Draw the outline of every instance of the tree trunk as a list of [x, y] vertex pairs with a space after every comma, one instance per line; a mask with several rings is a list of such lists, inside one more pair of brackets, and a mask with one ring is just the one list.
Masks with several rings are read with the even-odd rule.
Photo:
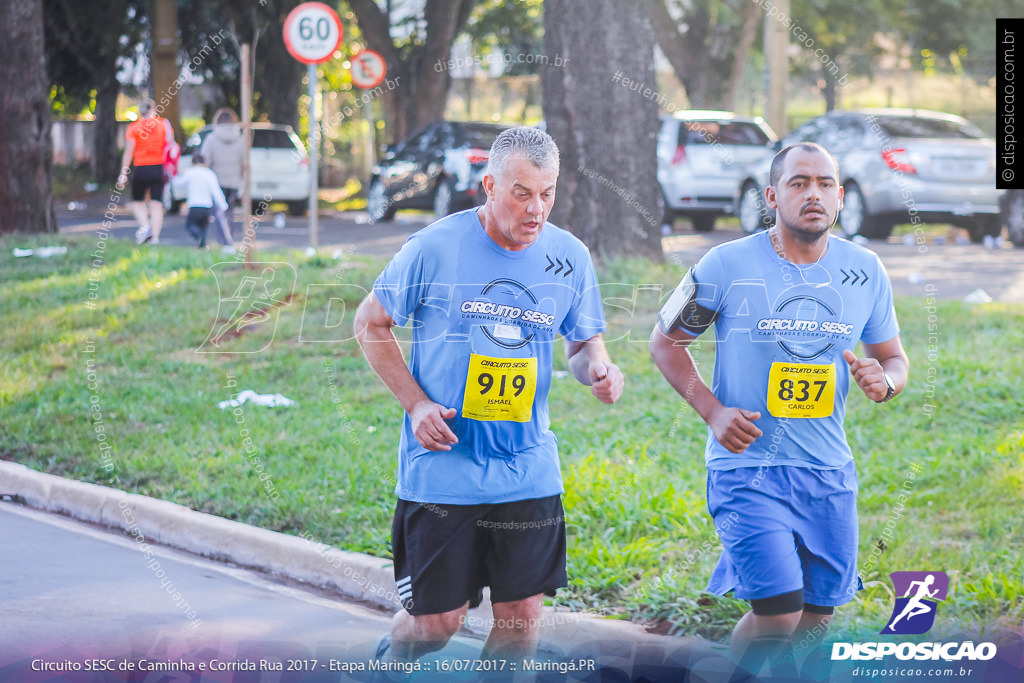
[[[656, 140], [659, 126], [656, 84], [652, 52], [654, 39], [648, 16], [643, 12], [623, 12], [618, 0], [549, 0], [544, 4], [545, 48], [550, 64], [542, 69], [543, 106], [547, 129], [561, 149], [561, 169], [551, 221], [576, 233], [598, 256], [627, 255], [662, 260], [660, 193], [656, 179]], [[563, 66], [552, 66], [556, 55], [567, 61]]]
[[0, 175], [0, 233], [18, 231], [27, 232], [56, 233], [57, 227], [52, 201], [50, 172], [52, 160], [49, 90], [45, 64], [42, 0], [23, 0], [0, 3], [0, 76], [4, 85], [0, 91]]
[[741, 84], [744, 67], [752, 45], [756, 36], [756, 29], [760, 23], [763, 11], [757, 3], [748, 0], [743, 6], [740, 12], [742, 27], [739, 38], [734, 47], [732, 67], [729, 78], [725, 85], [722, 100], [722, 108], [730, 111], [735, 109], [738, 91]]
[[256, 47], [256, 67], [254, 73], [254, 89], [260, 93], [260, 99], [256, 104], [257, 109], [266, 112], [271, 122], [292, 126], [297, 132], [299, 116], [299, 99], [305, 92], [302, 80], [307, 67], [291, 56], [284, 45], [283, 32], [283, 23], [287, 13], [285, 13], [278, 24], [273, 24], [261, 35]]
[[689, 19], [686, 33], [680, 32], [675, 20], [670, 14], [664, 0], [646, 0], [645, 5], [657, 43], [672, 67], [674, 73], [686, 91], [689, 108], [701, 108], [707, 105], [707, 76], [710, 72], [710, 61], [708, 45], [710, 30], [710, 18], [707, 13], [698, 8]]
[[180, 72], [178, 64], [179, 42], [177, 32], [177, 6], [175, 0], [154, 0], [151, 59], [151, 98], [155, 101], [157, 113], [171, 123], [175, 136], [179, 142], [184, 142], [180, 124], [179, 91], [175, 84]]
[[120, 154], [118, 148], [119, 142], [117, 134], [116, 104], [120, 86], [116, 76], [117, 72], [115, 60], [111, 58], [109, 68], [102, 72], [103, 82], [96, 89], [95, 131], [93, 157], [93, 171], [95, 179], [101, 183], [113, 183], [120, 172]]
[[824, 82], [822, 93], [825, 100], [826, 112], [830, 112], [835, 110], [837, 101], [836, 80], [832, 74], [827, 70], [823, 68], [822, 75]]

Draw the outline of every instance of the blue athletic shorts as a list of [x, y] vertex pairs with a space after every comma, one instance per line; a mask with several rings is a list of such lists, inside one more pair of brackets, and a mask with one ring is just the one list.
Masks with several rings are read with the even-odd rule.
[[835, 606], [845, 604], [863, 587], [857, 572], [858, 522], [856, 504], [858, 486], [855, 462], [851, 461], [841, 468], [829, 470], [787, 466], [748, 467], [729, 470], [708, 470], [707, 504], [724, 549], [706, 590], [720, 596], [732, 591], [741, 599], [764, 599], [803, 588], [805, 603], [823, 606]]

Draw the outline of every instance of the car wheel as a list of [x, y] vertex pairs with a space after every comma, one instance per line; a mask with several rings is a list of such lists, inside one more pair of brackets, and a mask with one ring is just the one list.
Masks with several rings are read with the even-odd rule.
[[439, 219], [448, 215], [453, 212], [454, 204], [454, 188], [451, 179], [441, 179], [435, 190], [433, 202], [433, 206], [435, 218]]
[[375, 223], [389, 221], [394, 217], [395, 211], [394, 201], [388, 198], [385, 186], [379, 179], [374, 179], [371, 184], [368, 193], [367, 206], [367, 210], [371, 222]]
[[965, 225], [972, 243], [982, 243], [987, 235], [994, 237], [1000, 235], [1002, 227], [998, 216], [982, 216], [970, 219], [970, 221]]
[[1007, 195], [1003, 206], [1004, 212], [1002, 222], [1006, 225], [1008, 237], [1013, 244], [1018, 247], [1024, 247], [1024, 191], [1010, 191]]
[[741, 227], [744, 233], [751, 234], [771, 226], [769, 211], [764, 202], [764, 198], [762, 194], [754, 183], [746, 183], [743, 188], [739, 199], [738, 214]]
[[691, 216], [691, 221], [695, 232], [702, 233], [711, 232], [714, 228], [716, 220], [716, 216], [712, 214], [699, 214]]
[[845, 186], [843, 205], [839, 218], [841, 231], [848, 239], [858, 234], [866, 238], [883, 240], [888, 238], [892, 232], [895, 223], [890, 219], [886, 219], [869, 214], [862, 192], [856, 184], [851, 182]]
[[288, 201], [287, 203], [290, 216], [300, 217], [305, 215], [308, 209], [308, 199], [306, 200]]

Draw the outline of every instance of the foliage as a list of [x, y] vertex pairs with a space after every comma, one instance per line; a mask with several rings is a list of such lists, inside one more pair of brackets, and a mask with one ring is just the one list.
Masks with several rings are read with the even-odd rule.
[[995, 51], [993, 47], [994, 17], [1024, 17], [1024, 0], [909, 0], [899, 23], [905, 38], [911, 47], [911, 57], [914, 68], [928, 72], [939, 70], [960, 74], [965, 73], [981, 81], [988, 81], [996, 72]]
[[78, 3], [71, 0], [44, 0], [44, 25], [47, 60], [47, 76], [52, 86], [51, 97], [54, 115], [76, 115], [84, 110], [96, 113], [95, 93], [97, 88], [114, 78], [118, 60], [133, 56], [138, 45], [148, 33], [148, 12], [150, 3], [143, 0], [114, 0], [98, 3]]
[[[538, 55], [543, 53], [543, 11], [542, 0], [514, 0], [510, 3], [499, 0], [484, 0], [478, 4], [470, 18], [465, 32], [472, 40], [474, 53], [484, 58], [500, 59], [503, 53], [509, 55]], [[538, 63], [534, 61], [526, 62], [514, 61], [507, 65], [502, 75], [515, 76], [539, 73]]]

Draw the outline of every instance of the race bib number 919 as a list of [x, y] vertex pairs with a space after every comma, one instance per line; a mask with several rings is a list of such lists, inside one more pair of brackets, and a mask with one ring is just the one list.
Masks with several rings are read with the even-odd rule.
[[537, 376], [537, 358], [495, 358], [471, 353], [461, 416], [472, 419], [486, 421], [500, 421], [529, 422], [532, 417], [532, 408], [536, 390]]
[[805, 364], [785, 362], [774, 362], [770, 370], [768, 386], [767, 405], [769, 413], [775, 417], [796, 418], [814, 418], [827, 417], [833, 414], [836, 385], [836, 372], [834, 364]]

